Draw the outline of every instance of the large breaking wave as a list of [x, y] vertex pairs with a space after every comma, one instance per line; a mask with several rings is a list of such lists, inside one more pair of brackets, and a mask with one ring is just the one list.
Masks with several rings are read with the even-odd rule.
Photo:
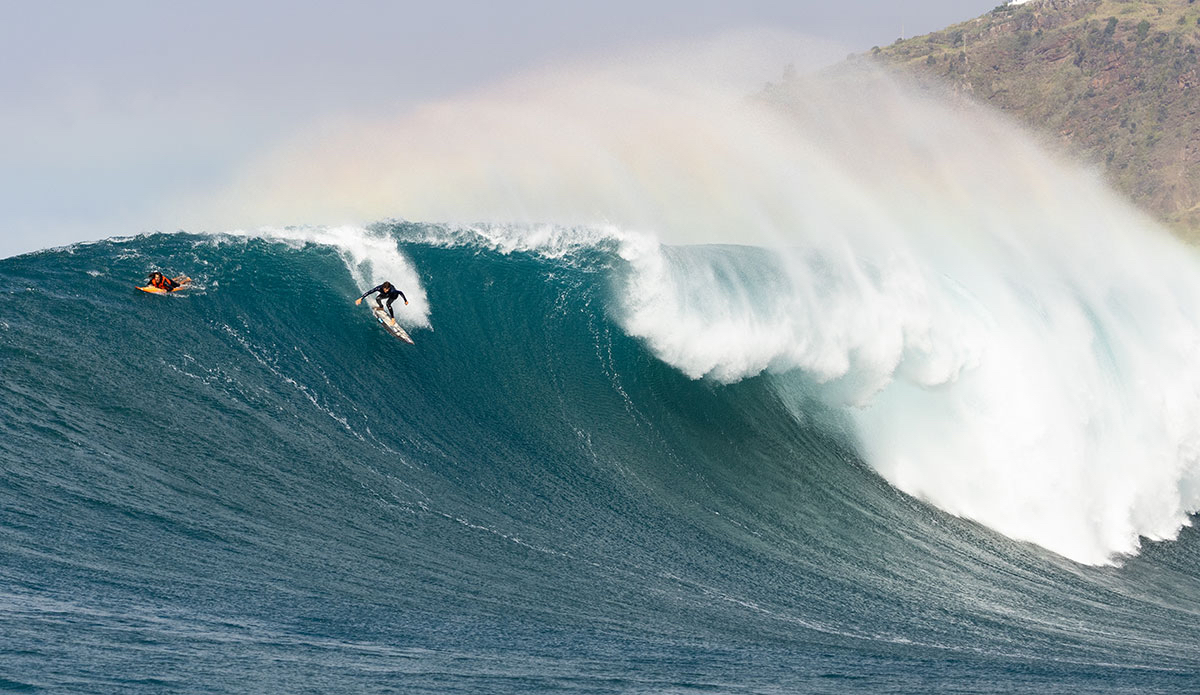
[[[1100, 680], [1130, 690], [1195, 686], [1196, 541], [1188, 516], [1200, 508], [1200, 266], [1195, 255], [1074, 166], [1064, 164], [997, 117], [858, 74], [849, 88], [795, 81], [756, 97], [674, 73], [605, 71], [545, 76], [287, 149], [259, 163], [221, 199], [237, 225], [293, 219], [312, 224], [210, 234], [145, 235], [0, 260], [0, 648], [20, 665], [0, 687], [123, 691], [130, 687], [229, 690], [377, 689], [381, 681], [415, 691], [745, 692], [964, 688], [1080, 692]], [[411, 300], [399, 314], [417, 342], [405, 347], [377, 329], [353, 297], [388, 278]], [[166, 298], [131, 289], [152, 267], [192, 275], [194, 288]], [[397, 214], [445, 222], [323, 225], [329, 219]]]
[[[339, 216], [405, 214], [483, 231], [502, 248], [526, 248], [553, 254], [609, 236], [623, 258], [618, 317], [621, 327], [687, 376], [729, 383], [766, 372], [782, 384], [843, 409], [855, 425], [859, 453], [890, 483], [945, 510], [1086, 563], [1103, 563], [1136, 550], [1141, 538], [1172, 538], [1200, 506], [1200, 372], [1193, 357], [1200, 344], [1198, 257], [1107, 189], [1093, 174], [1044, 151], [1028, 134], [985, 110], [847, 66], [818, 77], [792, 77], [757, 96], [675, 58], [546, 72], [425, 108], [401, 119], [367, 122], [299, 142], [255, 164], [235, 188], [218, 196], [234, 219]], [[663, 247], [658, 241], [723, 244], [721, 248]], [[718, 56], [757, 55], [725, 46]]]

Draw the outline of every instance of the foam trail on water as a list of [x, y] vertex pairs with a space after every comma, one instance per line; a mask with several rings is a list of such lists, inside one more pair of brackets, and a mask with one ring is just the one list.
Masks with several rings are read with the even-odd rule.
[[[1100, 564], [1137, 548], [1141, 537], [1171, 538], [1200, 505], [1200, 322], [1200, 266], [1193, 250], [1180, 245], [1079, 168], [1061, 163], [1013, 125], [977, 108], [941, 100], [871, 74], [848, 74], [794, 82], [761, 100], [692, 72], [604, 67], [538, 75], [418, 111], [393, 122], [369, 123], [299, 143], [257, 163], [239, 189], [259, 192], [236, 213], [400, 216], [442, 221], [524, 222], [623, 230], [610, 235], [628, 265], [620, 283], [618, 318], [625, 330], [689, 376], [729, 382], [766, 373], [790, 394], [792, 382], [849, 413], [864, 459], [896, 486], [947, 510], [1080, 561]], [[763, 247], [663, 247], [654, 241], [753, 244]], [[544, 245], [563, 249], [562, 239], [550, 234]]]

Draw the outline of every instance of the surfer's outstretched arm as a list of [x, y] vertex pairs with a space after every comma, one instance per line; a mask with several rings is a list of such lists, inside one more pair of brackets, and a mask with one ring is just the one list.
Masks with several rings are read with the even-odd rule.
[[363, 299], [372, 294], [381, 291], [383, 285], [379, 285], [374, 288], [363, 293], [355, 302], [356, 305], [360, 304]]

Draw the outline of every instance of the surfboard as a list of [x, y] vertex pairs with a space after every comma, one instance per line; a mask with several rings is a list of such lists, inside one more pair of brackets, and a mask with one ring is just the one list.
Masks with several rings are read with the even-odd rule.
[[148, 285], [149, 286], [139, 286], [136, 288], [144, 292], [155, 294], [168, 294], [169, 292], [161, 288], [156, 287]]
[[379, 308], [372, 308], [373, 313], [381, 325], [392, 335], [410, 344], [414, 344], [414, 342], [403, 328], [394, 319], [390, 317], [385, 309]]

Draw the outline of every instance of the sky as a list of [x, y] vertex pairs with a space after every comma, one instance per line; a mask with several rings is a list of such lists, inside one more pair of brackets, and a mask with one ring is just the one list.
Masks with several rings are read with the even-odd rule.
[[857, 52], [978, 16], [993, 8], [997, 0], [935, 0], [834, 2], [811, 0], [616, 0], [577, 2], [542, 0], [421, 2], [372, 0], [294, 3], [280, 0], [180, 2], [124, 0], [32, 3], [0, 0], [0, 206], [0, 258], [70, 242], [174, 229], [162, 206], [193, 191], [220, 190], [260, 153], [319, 124], [346, 116], [402, 114], [428, 103], [470, 93], [519, 74], [573, 60], [595, 60], [660, 42], [708, 38], [745, 29], [764, 28], [794, 32], [836, 45], [828, 54]]

